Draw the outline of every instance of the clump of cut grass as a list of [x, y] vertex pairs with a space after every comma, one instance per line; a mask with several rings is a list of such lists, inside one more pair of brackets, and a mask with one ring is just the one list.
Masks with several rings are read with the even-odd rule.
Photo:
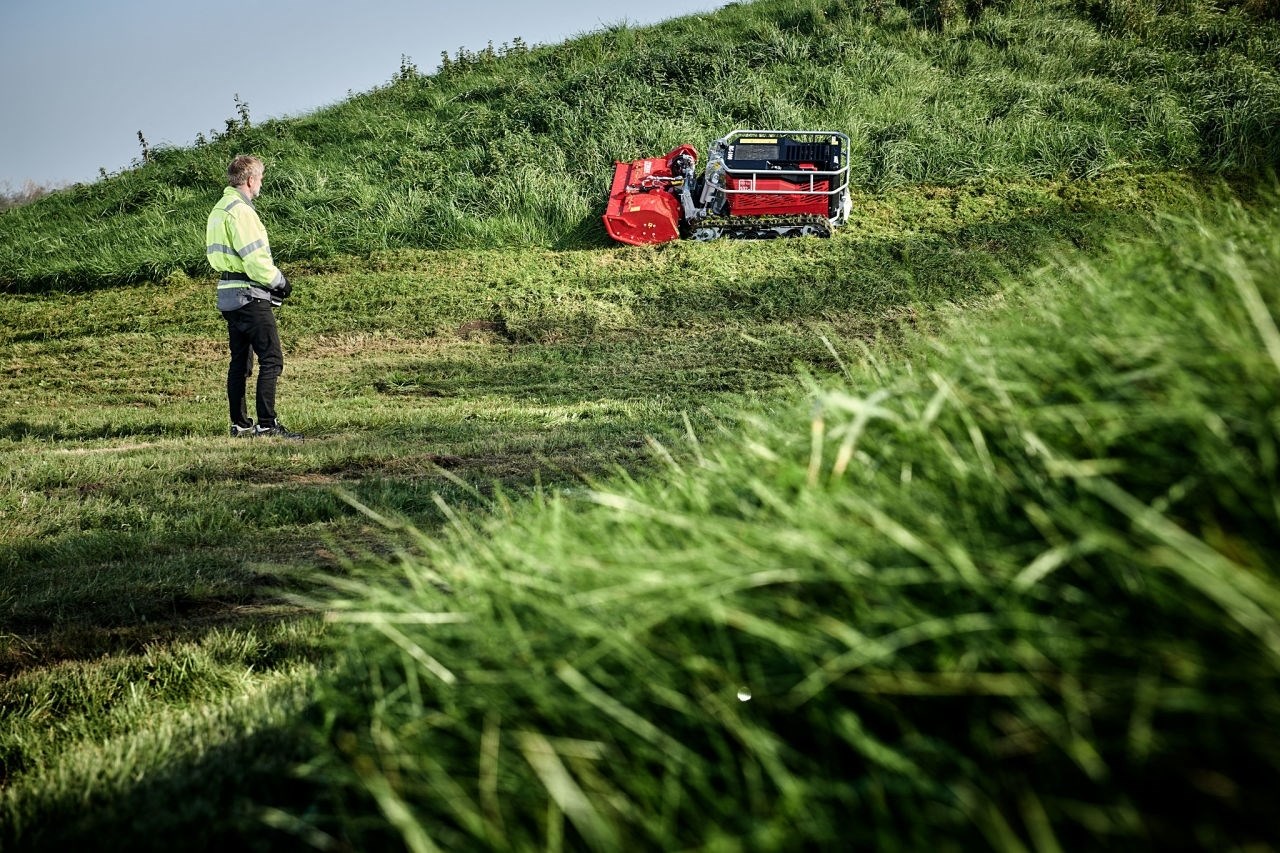
[[1221, 202], [1195, 217], [1161, 223], [1153, 240], [1115, 247], [1095, 261], [1067, 255], [976, 311], [957, 312], [890, 362], [871, 348], [841, 356], [846, 373], [736, 427], [658, 452], [668, 472], [641, 482], [618, 478], [516, 507], [496, 500], [490, 519], [466, 519], [413, 543], [424, 555], [381, 567], [377, 579], [346, 583], [328, 607], [349, 629], [346, 673], [320, 699], [349, 784], [376, 802], [381, 819], [343, 826], [353, 840], [368, 826], [398, 834], [409, 847], [792, 848], [804, 845], [920, 849], [949, 845], [1073, 850], [1101, 845], [1236, 847], [1280, 838], [1270, 799], [1280, 761], [1280, 579], [1276, 578], [1280, 386], [1280, 220], [1273, 200], [1259, 210]]

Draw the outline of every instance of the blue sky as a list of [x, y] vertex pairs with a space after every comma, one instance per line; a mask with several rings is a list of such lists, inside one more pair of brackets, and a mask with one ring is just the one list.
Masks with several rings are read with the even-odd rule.
[[136, 133], [141, 130], [149, 144], [185, 146], [236, 115], [235, 95], [248, 105], [253, 121], [308, 113], [391, 80], [405, 54], [424, 72], [435, 71], [441, 51], [474, 50], [520, 37], [530, 44], [550, 44], [621, 22], [642, 24], [719, 8], [725, 0], [647, 0], [643, 3], [614, 0], [546, 0], [537, 3], [508, 0], [451, 4], [408, 0], [365, 0], [340, 4], [331, 0], [221, 0], [217, 3], [193, 3], [188, 0], [0, 0], [0, 189], [19, 189], [26, 180], [48, 186], [96, 180], [100, 168], [116, 173], [141, 153]]

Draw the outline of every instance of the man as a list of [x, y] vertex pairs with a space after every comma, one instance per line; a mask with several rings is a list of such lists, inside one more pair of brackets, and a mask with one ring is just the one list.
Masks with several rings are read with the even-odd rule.
[[[217, 306], [227, 323], [230, 351], [227, 386], [232, 437], [273, 436], [301, 440], [302, 436], [283, 427], [275, 413], [276, 382], [283, 369], [283, 355], [273, 309], [289, 297], [293, 287], [274, 264], [266, 232], [252, 202], [261, 192], [264, 170], [263, 160], [251, 155], [238, 155], [227, 168], [228, 187], [208, 218], [206, 233], [206, 256], [213, 269], [221, 274], [217, 289]], [[255, 352], [259, 368], [255, 398], [257, 423], [247, 417], [245, 394]]]

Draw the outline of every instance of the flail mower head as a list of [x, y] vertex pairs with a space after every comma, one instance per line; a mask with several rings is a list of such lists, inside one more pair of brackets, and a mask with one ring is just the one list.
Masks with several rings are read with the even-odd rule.
[[736, 130], [711, 144], [702, 176], [695, 175], [697, 152], [692, 146], [682, 145], [662, 157], [616, 163], [604, 224], [612, 239], [632, 245], [647, 245], [678, 239], [712, 240], [721, 237], [753, 239], [808, 235], [827, 236], [847, 221], [850, 207], [847, 154], [849, 143], [846, 134], [829, 131], [786, 131]]

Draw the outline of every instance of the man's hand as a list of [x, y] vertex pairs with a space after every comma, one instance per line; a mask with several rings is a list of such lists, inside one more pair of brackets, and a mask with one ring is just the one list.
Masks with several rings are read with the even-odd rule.
[[276, 299], [280, 300], [281, 302], [289, 297], [292, 291], [292, 283], [285, 277], [283, 282], [270, 289], [270, 294]]

